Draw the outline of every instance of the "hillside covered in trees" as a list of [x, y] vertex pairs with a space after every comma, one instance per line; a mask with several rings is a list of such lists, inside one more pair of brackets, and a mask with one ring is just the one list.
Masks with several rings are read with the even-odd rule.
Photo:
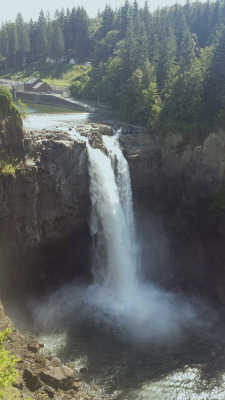
[[136, 0], [132, 4], [126, 0], [121, 8], [114, 10], [108, 6], [94, 19], [90, 19], [85, 10], [81, 7], [66, 10], [56, 11], [53, 19], [41, 11], [37, 21], [25, 22], [19, 13], [15, 21], [2, 24], [0, 31], [0, 67], [2, 72], [10, 68], [17, 68], [45, 58], [49, 56], [58, 61], [60, 57], [65, 56], [68, 62], [74, 56], [79, 63], [90, 60], [92, 67], [81, 69], [71, 84], [71, 92], [75, 97], [96, 100], [111, 105], [118, 114], [119, 118], [127, 122], [164, 130], [185, 129], [205, 132], [215, 126], [225, 127], [225, 0], [220, 0], [203, 2], [196, 1], [191, 4], [188, 0], [184, 6], [178, 5], [162, 8], [150, 13], [147, 2], [140, 9]]

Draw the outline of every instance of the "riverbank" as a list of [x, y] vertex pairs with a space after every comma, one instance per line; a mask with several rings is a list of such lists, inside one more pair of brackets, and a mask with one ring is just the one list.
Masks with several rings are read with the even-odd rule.
[[[16, 84], [17, 90], [14, 97], [14, 100], [20, 100], [23, 102], [28, 103], [48, 105], [62, 107], [70, 109], [76, 111], [88, 112], [93, 114], [92, 120], [97, 122], [101, 122], [106, 119], [113, 120], [117, 120], [111, 107], [97, 102], [91, 101], [86, 102], [85, 100], [83, 101], [70, 97], [70, 93], [68, 87], [64, 87], [55, 85], [52, 86], [52, 94], [44, 94], [29, 92], [25, 92], [23, 89], [23, 81], [17, 81]], [[0, 85], [7, 87], [10, 91], [16, 85], [14, 80], [0, 78]], [[66, 96], [63, 95], [67, 92]]]
[[0, 301], [0, 328], [2, 331], [8, 328], [11, 328], [11, 333], [5, 342], [6, 349], [17, 356], [15, 357], [20, 359], [16, 367], [19, 372], [19, 378], [14, 387], [7, 391], [5, 399], [9, 399], [14, 395], [17, 400], [22, 399], [38, 400], [42, 399], [69, 400], [109, 400], [109, 397], [104, 395], [102, 391], [94, 385], [89, 386], [82, 381], [81, 376], [86, 373], [86, 368], [79, 368], [75, 362], [71, 362], [63, 364], [58, 357], [54, 357], [48, 349], [32, 335], [24, 335], [20, 333], [12, 322], [5, 313], [2, 303]]

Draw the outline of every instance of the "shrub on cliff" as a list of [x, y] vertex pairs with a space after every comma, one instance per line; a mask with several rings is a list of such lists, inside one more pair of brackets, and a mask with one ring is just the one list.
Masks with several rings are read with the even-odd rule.
[[[16, 380], [18, 376], [18, 372], [15, 368], [15, 364], [16, 365], [18, 361], [19, 360], [15, 358], [15, 356], [10, 354], [10, 351], [6, 350], [4, 345], [3, 342], [11, 332], [11, 329], [6, 329], [5, 331], [1, 331], [0, 334], [0, 389], [6, 388], [11, 386]], [[2, 398], [1, 391], [0, 392], [0, 399]]]
[[3, 119], [12, 115], [16, 115], [19, 116], [19, 111], [13, 102], [13, 98], [10, 92], [7, 88], [3, 87], [0, 86], [0, 119]]
[[0, 174], [7, 176], [11, 175], [15, 175], [16, 170], [20, 169], [22, 165], [22, 160], [17, 158], [9, 158], [11, 159], [2, 160], [0, 163]]

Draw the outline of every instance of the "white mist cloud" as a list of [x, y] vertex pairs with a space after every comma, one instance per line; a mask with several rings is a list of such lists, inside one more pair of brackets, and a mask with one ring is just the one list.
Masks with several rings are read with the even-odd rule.
[[193, 307], [190, 303], [179, 295], [168, 292], [151, 284], [142, 283], [137, 284], [135, 290], [123, 299], [116, 296], [109, 287], [103, 285], [95, 284], [88, 286], [82, 286], [75, 283], [63, 287], [50, 296], [41, 300], [32, 305], [35, 320], [39, 330], [50, 331], [80, 327], [80, 325], [95, 326], [115, 334], [122, 340], [138, 343], [145, 343], [152, 342], [167, 343], [178, 340], [185, 329], [193, 328], [204, 326], [205, 322], [200, 316], [199, 311]]

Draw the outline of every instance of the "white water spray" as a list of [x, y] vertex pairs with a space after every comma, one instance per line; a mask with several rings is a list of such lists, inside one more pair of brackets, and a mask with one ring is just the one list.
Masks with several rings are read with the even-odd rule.
[[139, 249], [136, 241], [132, 201], [132, 195], [129, 170], [128, 164], [119, 146], [119, 130], [114, 137], [103, 136], [104, 144], [108, 153], [107, 157], [101, 150], [92, 148], [86, 140], [89, 157], [90, 191], [92, 204], [91, 231], [93, 236], [94, 250], [94, 261], [93, 265], [94, 283], [85, 290], [87, 311], [94, 318], [117, 332], [133, 339], [144, 341], [154, 337], [168, 337], [171, 333], [175, 336], [180, 332], [180, 328], [195, 315], [190, 305], [182, 300], [179, 305], [175, 296], [141, 280], [139, 254]]
[[104, 137], [104, 143], [109, 153], [110, 157], [108, 157], [99, 150], [94, 149], [88, 145], [89, 161], [90, 165], [89, 170], [91, 180], [90, 185], [90, 190], [92, 205], [91, 232], [94, 238], [95, 254], [95, 259], [98, 263], [94, 267], [94, 271], [95, 283], [100, 283], [113, 294], [117, 300], [123, 302], [130, 298], [136, 286], [137, 278], [136, 274], [137, 260], [137, 251], [135, 243], [133, 214], [132, 205], [132, 198], [128, 165], [120, 150], [117, 137]]
[[88, 149], [90, 182], [90, 192], [92, 204], [91, 231], [93, 238], [93, 273], [94, 279], [92, 284], [85, 288], [80, 285], [72, 284], [62, 288], [49, 299], [47, 306], [39, 307], [38, 313], [42, 320], [44, 314], [48, 325], [51, 318], [58, 321], [61, 314], [77, 321], [90, 321], [97, 325], [112, 331], [125, 339], [129, 339], [138, 342], [145, 342], [149, 340], [168, 340], [178, 337], [183, 327], [189, 326], [195, 322], [196, 314], [188, 302], [178, 296], [141, 279], [141, 267], [139, 259], [139, 250], [135, 236], [131, 186], [128, 165], [119, 147], [118, 133], [113, 137], [102, 137], [109, 156], [104, 154], [101, 150], [92, 148], [88, 143], [88, 139], [75, 133], [79, 140], [85, 141]]

